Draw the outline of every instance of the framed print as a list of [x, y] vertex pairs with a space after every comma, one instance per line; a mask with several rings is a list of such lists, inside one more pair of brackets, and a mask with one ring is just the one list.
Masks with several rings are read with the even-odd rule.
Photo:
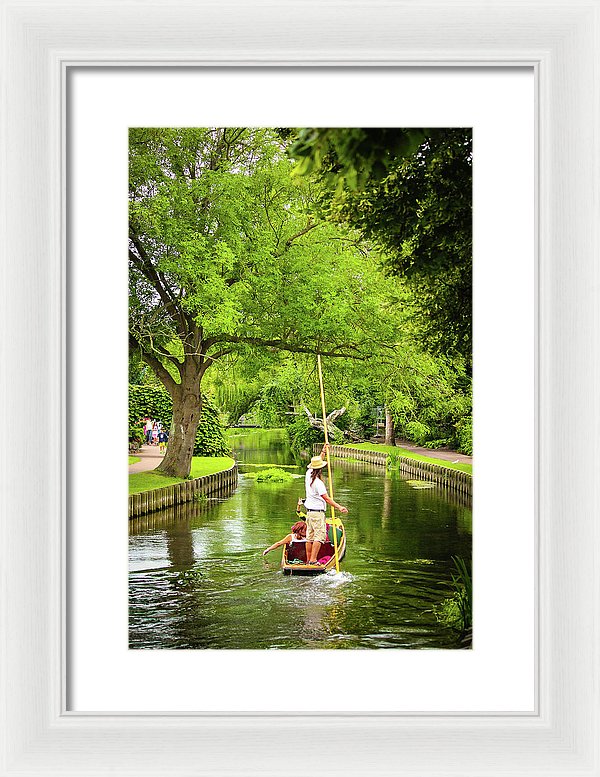
[[[73, 107], [69, 129], [72, 168], [70, 220], [72, 360], [82, 367], [71, 379], [72, 514], [88, 517], [71, 523], [70, 667], [67, 696], [70, 711], [107, 710], [219, 711], [338, 712], [536, 712], [534, 601], [533, 346], [534, 251], [533, 246], [534, 75], [532, 70], [379, 70], [377, 83], [359, 69], [295, 69], [266, 73], [257, 69], [184, 72], [139, 69], [130, 73], [115, 68], [99, 72], [76, 70], [66, 84]], [[152, 514], [130, 522], [131, 651], [123, 639], [125, 632], [122, 504], [125, 499], [118, 435], [102, 441], [105, 475], [114, 487], [92, 506], [84, 495], [94, 488], [95, 472], [86, 466], [89, 406], [102, 407], [109, 418], [124, 418], [126, 282], [122, 279], [121, 228], [103, 231], [90, 247], [88, 237], [95, 223], [120, 224], [129, 126], [158, 128], [131, 132], [142, 141], [171, 132], [159, 129], [167, 120], [179, 127], [191, 127], [185, 138], [207, 137], [198, 126], [295, 126], [301, 115], [314, 126], [357, 125], [366, 114], [374, 124], [470, 126], [475, 160], [474, 193], [475, 399], [475, 428], [479, 430], [474, 511], [487, 519], [473, 531], [475, 649], [467, 660], [455, 651], [463, 638], [442, 628], [433, 611], [445, 590], [438, 576], [448, 559], [434, 545], [470, 549], [470, 500], [456, 504], [408, 483], [381, 478], [385, 470], [361, 472], [336, 462], [345, 500], [352, 508], [348, 526], [349, 550], [340, 567], [342, 576], [280, 581], [278, 561], [263, 560], [278, 514], [282, 511], [281, 536], [286, 536], [285, 493], [295, 509], [298, 480], [264, 487], [249, 477], [258, 459], [252, 451], [252, 469], [244, 464], [244, 453], [260, 433], [241, 438], [246, 446], [238, 452], [239, 488], [222, 504], [190, 509], [194, 517]], [[290, 648], [298, 662], [323, 646], [335, 646], [337, 670], [354, 679], [351, 685], [316, 697], [282, 694], [275, 678], [286, 675]], [[511, 487], [511, 508], [497, 498], [496, 465], [512, 451], [500, 449], [506, 416], [521, 430], [520, 469], [523, 477]], [[360, 537], [382, 522], [401, 538], [397, 551], [386, 550], [375, 578], [359, 564], [361, 556], [371, 559], [380, 540], [373, 538], [359, 548]], [[221, 578], [222, 553], [211, 552], [211, 538], [218, 539], [220, 522], [235, 527], [231, 561], [236, 563], [234, 587], [228, 574]], [[86, 270], [100, 264], [110, 282], [101, 295], [111, 297], [111, 316], [85, 316], [86, 300], [96, 295], [98, 278]], [[369, 503], [360, 497], [364, 488], [386, 493], [391, 509], [376, 501], [378, 515], [369, 517]], [[276, 438], [270, 453], [293, 474], [295, 461]], [[400, 504], [413, 494], [407, 533], [394, 521]], [[518, 384], [502, 379], [508, 362], [521, 364]], [[512, 559], [513, 574], [498, 588], [507, 557]], [[228, 609], [245, 612], [245, 627], [227, 617]], [[245, 609], [256, 596], [263, 602], [259, 616]], [[503, 626], [508, 620], [521, 634], [517, 644]], [[403, 94], [402, 107], [384, 100], [390, 92]], [[98, 587], [111, 552], [113, 574]], [[201, 107], [185, 98], [190, 92], [207, 96]], [[377, 591], [378, 577], [394, 583], [389, 591]], [[296, 94], [312, 94], [310, 106], [298, 105]], [[413, 679], [423, 673], [430, 679], [427, 690]], [[515, 310], [508, 320], [503, 312], [506, 298]], [[306, 381], [309, 385], [314, 362], [309, 354]], [[416, 597], [428, 597], [428, 605], [412, 607]], [[103, 363], [102, 380], [88, 380]], [[271, 93], [279, 93], [278, 101], [265, 109]], [[150, 695], [145, 680], [149, 671], [154, 679]], [[500, 212], [505, 227], [500, 236], [496, 227]], [[338, 362], [323, 361], [339, 375]], [[369, 325], [370, 352], [376, 327]], [[415, 591], [405, 581], [421, 579]], [[191, 614], [173, 617], [180, 606]], [[218, 679], [233, 674], [234, 684]], [[335, 610], [336, 628], [328, 625]]]
[[[594, 0], [522, 3], [484, 2], [301, 4], [294, 2], [201, 4], [10, 2], [2, 2], [3, 81], [2, 140], [2, 391], [5, 429], [2, 450], [2, 752], [0, 774], [265, 774], [306, 772], [306, 759], [290, 743], [323, 741], [317, 757], [334, 774], [599, 774], [598, 565], [599, 370], [600, 320], [597, 316], [599, 160], [598, 3]], [[489, 495], [478, 521], [489, 517], [498, 557], [491, 565], [497, 609], [488, 603], [482, 612], [502, 648], [476, 675], [468, 664], [484, 652], [459, 650], [434, 676], [427, 651], [412, 651], [410, 670], [400, 674], [391, 650], [319, 652], [345, 676], [338, 704], [274, 703], [279, 677], [289, 671], [289, 651], [270, 651], [262, 664], [248, 655], [246, 673], [222, 651], [126, 650], [126, 593], [118, 545], [126, 535], [110, 520], [126, 482], [81, 402], [79, 375], [93, 375], [95, 414], [125, 373], [118, 347], [126, 273], [116, 258], [126, 224], [127, 126], [172, 126], [186, 94], [171, 86], [188, 78], [216, 118], [237, 101], [278, 103], [283, 120], [286, 89], [301, 103], [329, 105], [330, 126], [358, 126], [360, 110], [351, 115], [344, 107], [358, 93], [375, 116], [388, 95], [423, 93], [460, 114], [453, 78], [463, 72], [475, 120], [457, 119], [440, 126], [478, 126], [477, 107], [488, 99], [500, 134], [479, 135], [498, 160], [508, 151], [516, 170], [531, 169], [512, 189], [499, 186], [511, 160], [497, 167], [496, 209], [475, 235], [475, 253], [487, 244], [493, 260], [480, 278], [500, 299], [488, 342], [511, 374], [509, 395], [534, 397], [533, 422], [495, 395], [497, 458], [480, 488]], [[523, 311], [536, 340], [511, 352], [505, 344], [517, 342]], [[115, 623], [126, 657], [118, 667], [105, 624]], [[512, 251], [501, 238], [521, 217], [525, 226]], [[108, 334], [99, 340], [80, 323], [92, 319]], [[404, 124], [392, 124], [394, 110], [374, 126], [415, 126], [408, 114]], [[166, 122], [151, 115], [154, 101], [174, 117]], [[513, 553], [501, 534], [508, 524], [514, 532]], [[436, 72], [442, 91], [418, 75]], [[236, 690], [246, 683], [247, 699], [235, 706]], [[103, 173], [113, 164], [112, 186], [104, 190]], [[181, 110], [181, 126], [214, 126], [194, 122]], [[252, 120], [249, 107], [245, 127], [276, 126]], [[114, 231], [114, 251], [98, 251]], [[492, 704], [484, 694], [496, 683], [500, 690]], [[495, 493], [507, 504], [506, 526]], [[356, 651], [375, 662], [352, 663]], [[380, 704], [391, 688], [398, 701]], [[516, 529], [509, 523], [514, 514], [525, 517]], [[438, 689], [448, 690], [446, 703], [438, 702]], [[504, 253], [494, 255], [494, 234]]]

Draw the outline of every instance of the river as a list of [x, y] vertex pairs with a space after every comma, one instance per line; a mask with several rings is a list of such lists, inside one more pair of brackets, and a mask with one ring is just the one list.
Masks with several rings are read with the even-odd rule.
[[263, 558], [261, 550], [285, 536], [295, 519], [296, 499], [304, 493], [301, 477], [281, 484], [258, 483], [245, 475], [255, 463], [285, 466], [290, 473], [304, 475], [305, 465], [298, 467], [281, 430], [248, 430], [232, 438], [241, 473], [238, 488], [231, 496], [164, 510], [129, 522], [130, 589], [129, 642], [131, 648], [190, 649], [213, 648], [265, 649], [308, 648], [459, 648], [457, 633], [437, 620], [434, 608], [451, 594], [452, 555], [471, 559], [471, 509], [440, 488], [416, 488], [399, 474], [365, 463], [334, 461], [333, 477], [336, 500], [350, 509], [345, 521], [348, 545], [340, 574], [325, 574], [314, 577], [284, 576], [279, 569], [281, 554], [279, 548]]

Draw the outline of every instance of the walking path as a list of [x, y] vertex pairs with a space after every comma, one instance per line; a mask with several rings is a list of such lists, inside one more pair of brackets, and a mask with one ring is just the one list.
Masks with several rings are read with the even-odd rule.
[[445, 449], [430, 449], [414, 445], [406, 440], [396, 439], [396, 445], [411, 451], [416, 454], [433, 458], [437, 458], [455, 463], [473, 464], [473, 457], [453, 451]]
[[129, 466], [129, 474], [132, 474], [151, 470], [155, 469], [164, 457], [159, 451], [158, 445], [154, 446], [143, 445], [141, 449], [132, 454], [133, 456], [140, 457], [140, 461]]
[[[434, 450], [417, 446], [405, 440], [396, 439], [396, 445], [419, 455], [449, 461], [453, 463], [461, 463], [472, 464], [473, 458], [470, 456], [449, 450], [440, 449]], [[140, 461], [129, 466], [129, 474], [149, 471], [155, 469], [163, 458], [159, 451], [158, 445], [154, 446], [143, 445], [141, 449], [132, 455], [140, 457]]]

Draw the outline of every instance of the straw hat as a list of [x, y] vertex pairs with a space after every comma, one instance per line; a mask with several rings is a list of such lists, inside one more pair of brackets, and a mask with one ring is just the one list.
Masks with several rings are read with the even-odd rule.
[[311, 457], [310, 468], [315, 469], [320, 469], [326, 466], [327, 462], [323, 460], [321, 456], [317, 456]]

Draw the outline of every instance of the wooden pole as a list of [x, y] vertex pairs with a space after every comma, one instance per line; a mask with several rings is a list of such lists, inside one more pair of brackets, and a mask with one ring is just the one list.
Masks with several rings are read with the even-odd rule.
[[[327, 446], [329, 445], [326, 417], [326, 412], [320, 353], [317, 358], [319, 382], [322, 408], [325, 442]], [[334, 553], [336, 572], [339, 572], [339, 563], [337, 537], [337, 531], [335, 511], [334, 506], [330, 504], [332, 520], [332, 532], [334, 544]], [[330, 461], [331, 457], [329, 449], [327, 451], [327, 466], [329, 482], [329, 492], [332, 500], [334, 499], [333, 484]]]

